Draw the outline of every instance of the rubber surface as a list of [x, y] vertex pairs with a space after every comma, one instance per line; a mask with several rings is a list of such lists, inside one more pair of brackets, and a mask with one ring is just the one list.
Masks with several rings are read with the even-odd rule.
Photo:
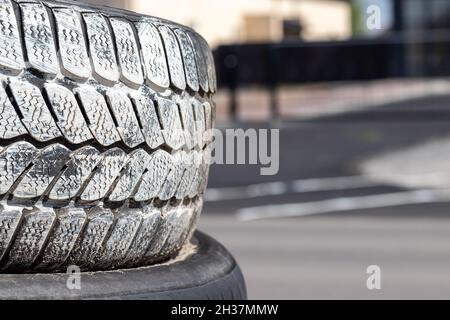
[[15, 272], [56, 271], [68, 264], [76, 264], [84, 270], [106, 270], [120, 267], [143, 265], [170, 258], [189, 238], [195, 228], [207, 182], [215, 109], [211, 96], [217, 88], [212, 54], [205, 40], [191, 29], [168, 21], [113, 8], [88, 5], [73, 1], [0, 0], [0, 56], [0, 272]]
[[19, 207], [0, 207], [2, 223], [2, 243], [8, 245], [0, 248], [0, 271], [5, 272], [52, 272], [63, 270], [69, 265], [76, 265], [82, 270], [104, 270], [147, 265], [170, 258], [179, 250], [192, 234], [203, 204], [199, 199], [188, 203], [158, 207], [150, 204], [141, 208], [126, 208], [110, 209], [99, 206], [88, 208], [70, 208], [56, 209], [43, 207], [30, 209], [23, 209]]
[[[64, 204], [69, 202], [94, 204], [99, 201], [121, 203], [128, 199], [140, 202], [156, 198], [163, 200], [191, 198], [203, 192], [207, 173], [207, 152], [211, 137], [208, 132], [213, 126], [215, 107], [211, 99], [215, 81], [211, 53], [204, 40], [191, 30], [155, 18], [128, 16], [126, 10], [119, 19], [110, 8], [72, 6], [52, 1], [39, 2], [0, 0], [0, 42], [9, 44], [0, 49], [0, 128], [0, 195], [5, 199], [27, 203], [46, 202]], [[195, 176], [200, 176], [200, 180], [190, 186]]]
[[69, 290], [67, 286], [69, 274], [40, 274], [30, 275], [8, 274], [0, 275], [0, 299], [162, 299], [220, 299], [229, 300], [247, 299], [245, 282], [239, 267], [231, 255], [223, 246], [207, 235], [197, 232], [192, 241], [196, 248], [194, 252], [183, 259], [160, 265], [135, 269], [89, 273], [82, 273], [80, 280], [81, 290]]

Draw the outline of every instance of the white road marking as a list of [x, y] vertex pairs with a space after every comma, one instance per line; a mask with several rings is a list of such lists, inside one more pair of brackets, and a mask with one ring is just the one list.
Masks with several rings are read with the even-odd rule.
[[426, 189], [420, 190], [356, 197], [340, 198], [311, 202], [253, 207], [243, 208], [237, 211], [237, 218], [243, 221], [248, 221], [266, 219], [304, 216], [343, 211], [367, 209], [405, 205], [441, 202], [450, 202], [450, 189]]
[[208, 188], [205, 195], [205, 200], [210, 202], [217, 201], [234, 200], [254, 198], [266, 196], [280, 195], [288, 193], [302, 193], [324, 191], [343, 190], [370, 187], [380, 185], [380, 182], [375, 182], [362, 176], [350, 176], [346, 177], [324, 178], [298, 180], [282, 182], [274, 182], [255, 184], [239, 187], [215, 188]]

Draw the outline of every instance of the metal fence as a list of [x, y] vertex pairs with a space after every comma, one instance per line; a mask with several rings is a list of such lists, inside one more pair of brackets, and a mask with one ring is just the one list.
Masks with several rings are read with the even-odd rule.
[[236, 93], [239, 88], [251, 86], [261, 86], [271, 91], [271, 107], [274, 118], [278, 116], [278, 102], [276, 96], [277, 88], [281, 85], [321, 82], [344, 81], [359, 81], [391, 78], [450, 76], [450, 33], [430, 33], [428, 34], [402, 34], [374, 40], [357, 40], [326, 42], [292, 42], [257, 44], [229, 45], [218, 47], [215, 51], [216, 64], [219, 76], [218, 81], [220, 87], [229, 89], [231, 93], [230, 111], [232, 116], [236, 117], [238, 107]]

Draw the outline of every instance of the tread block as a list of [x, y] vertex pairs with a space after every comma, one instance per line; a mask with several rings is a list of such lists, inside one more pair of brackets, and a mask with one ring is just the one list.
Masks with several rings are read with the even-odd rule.
[[93, 139], [93, 137], [84, 119], [83, 115], [71, 90], [53, 83], [46, 83], [45, 87], [50, 103], [57, 118], [57, 123], [64, 136], [70, 143], [77, 144]]
[[65, 208], [61, 209], [56, 209], [56, 223], [51, 234], [48, 239], [46, 247], [42, 254], [42, 258], [34, 269], [34, 270], [41, 271], [54, 270], [64, 263], [72, 250], [82, 230], [84, 223], [86, 220], [86, 214], [84, 210], [80, 208]]
[[212, 128], [213, 128], [212, 112], [212, 108], [210, 103], [208, 102], [204, 102], [203, 104], [205, 120], [205, 131], [206, 129], [205, 135], [205, 139], [206, 143], [211, 143], [213, 138]]
[[32, 210], [24, 209], [24, 220], [21, 224], [16, 237], [9, 251], [6, 264], [2, 266], [2, 270], [9, 270], [22, 271], [29, 270], [41, 251], [52, 228], [55, 218], [55, 214], [52, 208], [36, 208]]
[[161, 214], [161, 210], [156, 209], [151, 206], [145, 206], [142, 210], [142, 222], [140, 227], [128, 250], [126, 257], [126, 261], [120, 266], [134, 266], [141, 260], [143, 256], [146, 252], [150, 245], [153, 240], [157, 235], [162, 218]]
[[19, 225], [22, 215], [22, 209], [15, 207], [10, 207], [5, 204], [0, 204], [0, 260], [1, 260], [10, 246], [15, 232]]
[[158, 254], [160, 256], [164, 256], [171, 255], [177, 252], [184, 244], [189, 231], [190, 224], [194, 211], [190, 208], [178, 208], [174, 210], [173, 216], [167, 219], [168, 227], [170, 231], [163, 246]]
[[0, 138], [4, 139], [8, 139], [20, 136], [26, 134], [27, 132], [15, 110], [10, 101], [3, 87], [0, 86]]
[[158, 150], [152, 154], [147, 169], [142, 178], [141, 183], [136, 194], [132, 197], [137, 201], [145, 201], [149, 200], [158, 196], [162, 186], [163, 186], [165, 180], [173, 165], [173, 159], [166, 151]]
[[206, 189], [209, 175], [209, 172], [211, 160], [211, 145], [207, 145], [205, 149], [203, 151], [203, 155], [202, 162], [200, 168], [201, 169], [200, 174], [200, 180], [199, 189], [197, 189], [197, 195], [203, 195]]
[[127, 252], [139, 230], [142, 220], [142, 215], [139, 209], [130, 209], [125, 213], [116, 213], [119, 215], [107, 240], [104, 247], [104, 255], [101, 262], [102, 265], [115, 267], [126, 259]]
[[108, 81], [117, 82], [120, 76], [111, 33], [106, 19], [103, 15], [96, 13], [84, 13], [83, 16], [86, 26], [89, 44], [91, 59], [92, 57], [93, 71], [100, 77]]
[[39, 88], [27, 82], [15, 80], [12, 80], [9, 85], [13, 94], [15, 100], [23, 117], [22, 122], [32, 136], [38, 141], [45, 142], [61, 136], [63, 135], [58, 128], [41, 93]]
[[209, 87], [208, 72], [206, 60], [203, 54], [203, 49], [198, 37], [194, 34], [192, 32], [188, 32], [188, 35], [191, 40], [194, 50], [198, 69], [198, 73], [199, 81], [201, 89], [205, 92], [209, 92]]
[[140, 91], [142, 92], [132, 94], [131, 98], [136, 107], [137, 113], [141, 123], [142, 127], [142, 132], [144, 136], [145, 140], [147, 144], [150, 148], [155, 149], [160, 146], [164, 143], [164, 138], [162, 134], [162, 129], [160, 125], [157, 113], [155, 109], [155, 106], [151, 98], [148, 93]]
[[56, 74], [60, 71], [59, 66], [54, 39], [47, 10], [42, 3], [21, 3], [20, 7], [22, 11], [22, 18], [24, 34], [24, 40], [27, 53], [28, 61], [32, 67], [42, 72], [52, 74]]
[[184, 134], [179, 113], [177, 104], [170, 100], [162, 98], [157, 98], [157, 109], [159, 113], [159, 117], [161, 121], [163, 128], [163, 134], [166, 144], [172, 148], [176, 150], [181, 148], [185, 143], [184, 138]]
[[88, 119], [90, 130], [98, 142], [104, 146], [108, 146], [116, 142], [121, 140], [120, 136], [117, 130], [107, 104], [103, 95], [98, 92], [94, 89], [88, 86], [83, 86], [75, 90], [75, 91], [81, 102], [83, 108]]
[[54, 144], [42, 150], [35, 158], [32, 162], [34, 164], [30, 169], [23, 177], [12, 194], [17, 198], [26, 199], [30, 199], [42, 196], [47, 189], [49, 188], [51, 183], [61, 170], [69, 158], [70, 152], [67, 148], [59, 144]]
[[181, 54], [179, 45], [175, 35], [169, 27], [165, 25], [159, 25], [158, 28], [162, 37], [167, 57], [168, 64], [169, 68], [171, 81], [174, 86], [181, 90], [186, 90], [186, 82], [184, 70], [183, 65], [183, 60]]
[[203, 50], [203, 54], [205, 58], [205, 60], [207, 64], [207, 70], [209, 86], [209, 90], [213, 93], [216, 92], [217, 87], [216, 74], [214, 59], [212, 52], [209, 48], [208, 43], [201, 37], [197, 35], [201, 44]]
[[121, 68], [122, 77], [125, 82], [127, 81], [136, 85], [141, 85], [144, 81], [142, 69], [142, 64], [140, 58], [138, 46], [133, 29], [132, 24], [122, 19], [112, 18], [110, 20], [114, 32], [116, 43], [119, 64]]
[[195, 56], [194, 50], [190, 39], [185, 32], [180, 29], [175, 29], [174, 31], [177, 37], [178, 41], [180, 45], [181, 51], [183, 58], [187, 84], [193, 91], [198, 91], [200, 87], [198, 76], [198, 71]]
[[186, 155], [184, 165], [184, 173], [181, 179], [180, 185], [178, 187], [175, 196], [178, 199], [183, 199], [189, 196], [190, 188], [195, 174], [200, 166], [201, 161], [201, 157], [199, 156], [197, 150]]
[[99, 200], [105, 197], [119, 173], [128, 159], [128, 155], [122, 149], [114, 148], [103, 153], [103, 158], [97, 169], [93, 174], [81, 195], [81, 200], [86, 201], [94, 201]]
[[121, 175], [118, 179], [113, 191], [109, 197], [109, 201], [123, 201], [131, 197], [144, 172], [147, 168], [150, 161], [151, 157], [148, 153], [142, 150], [138, 150], [129, 155], [129, 160], [122, 171], [121, 170]]
[[155, 26], [148, 22], [139, 22], [136, 27], [137, 27], [142, 52], [144, 67], [147, 79], [153, 83], [163, 88], [168, 88], [170, 85], [170, 79], [163, 44], [159, 33]]
[[82, 186], [91, 174], [95, 167], [99, 164], [102, 159], [102, 157], [96, 149], [90, 146], [79, 149], [71, 154], [70, 159], [67, 163], [66, 168], [62, 173], [54, 185], [49, 195], [49, 199], [54, 200], [67, 200], [75, 197]]
[[6, 194], [10, 189], [23, 172], [30, 164], [38, 153], [39, 152], [34, 146], [27, 142], [18, 142], [9, 146], [0, 153], [0, 194]]
[[189, 193], [188, 193], [190, 198], [192, 198], [199, 194], [200, 194], [200, 190], [203, 180], [201, 175], [203, 174], [205, 169], [204, 168], [205, 164], [204, 153], [202, 152], [198, 152], [200, 153], [197, 153], [194, 160], [196, 163], [196, 171], [194, 175], [193, 179], [191, 183]]
[[156, 262], [160, 256], [159, 254], [162, 250], [169, 236], [172, 229], [173, 221], [177, 219], [180, 212], [179, 208], [170, 208], [163, 211], [161, 220], [158, 232], [151, 243], [143, 257], [142, 262], [148, 264]]
[[[130, 100], [126, 94], [115, 90], [110, 90], [107, 94], [107, 98], [115, 119], [117, 123], [117, 129], [122, 139], [126, 145], [132, 148], [137, 146], [145, 141], [144, 137], [140, 129], [139, 123]], [[147, 119], [143, 119], [144, 121]]]
[[192, 99], [192, 103], [195, 120], [195, 127], [197, 135], [197, 145], [201, 148], [205, 147], [206, 141], [205, 133], [206, 127], [205, 114], [204, 107], [202, 103], [195, 99]]
[[168, 200], [175, 196], [175, 194], [184, 174], [186, 159], [186, 153], [183, 151], [176, 153], [173, 157], [173, 164], [171, 170], [168, 175], [159, 193], [158, 198], [162, 200]]
[[198, 139], [196, 130], [194, 113], [192, 104], [191, 99], [187, 94], [183, 98], [179, 99], [178, 103], [182, 122], [183, 123], [185, 143], [187, 148], [192, 149], [198, 144], [196, 139]]
[[11, 0], [0, 0], [0, 43], [2, 44], [0, 47], [0, 66], [15, 70], [21, 70], [25, 68], [24, 56], [23, 55], [17, 20]]
[[99, 207], [95, 207], [86, 210], [87, 218], [86, 224], [74, 248], [66, 261], [65, 265], [76, 265], [82, 268], [93, 265], [101, 258], [101, 254], [103, 250], [103, 244], [114, 221], [114, 215], [110, 210]]
[[82, 28], [80, 20], [76, 12], [70, 8], [54, 8], [53, 11], [55, 17], [57, 30], [62, 67], [70, 74], [83, 79], [86, 79], [90, 77], [92, 71], [86, 47], [86, 40]]

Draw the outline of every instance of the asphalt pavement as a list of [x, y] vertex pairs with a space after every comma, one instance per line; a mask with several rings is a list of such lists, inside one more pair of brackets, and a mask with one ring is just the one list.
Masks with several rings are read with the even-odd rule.
[[[280, 170], [277, 176], [260, 176], [258, 166], [242, 165], [214, 165], [211, 170], [209, 187], [212, 189], [199, 227], [224, 243], [237, 258], [247, 279], [250, 298], [272, 299], [347, 298], [365, 299], [370, 298], [450, 298], [450, 204], [446, 198], [430, 196], [428, 190], [413, 190], [389, 183], [365, 182], [359, 169], [361, 162], [376, 156], [414, 146], [419, 146], [431, 140], [450, 137], [450, 96], [435, 96], [381, 106], [372, 109], [350, 112], [303, 121], [280, 122]], [[381, 268], [381, 290], [368, 290], [366, 284], [368, 276], [366, 270], [372, 264]], [[246, 128], [271, 126], [263, 123], [239, 123], [232, 126]], [[258, 214], [269, 208], [274, 214], [269, 220]], [[253, 218], [243, 222], [242, 211], [251, 210]]]

